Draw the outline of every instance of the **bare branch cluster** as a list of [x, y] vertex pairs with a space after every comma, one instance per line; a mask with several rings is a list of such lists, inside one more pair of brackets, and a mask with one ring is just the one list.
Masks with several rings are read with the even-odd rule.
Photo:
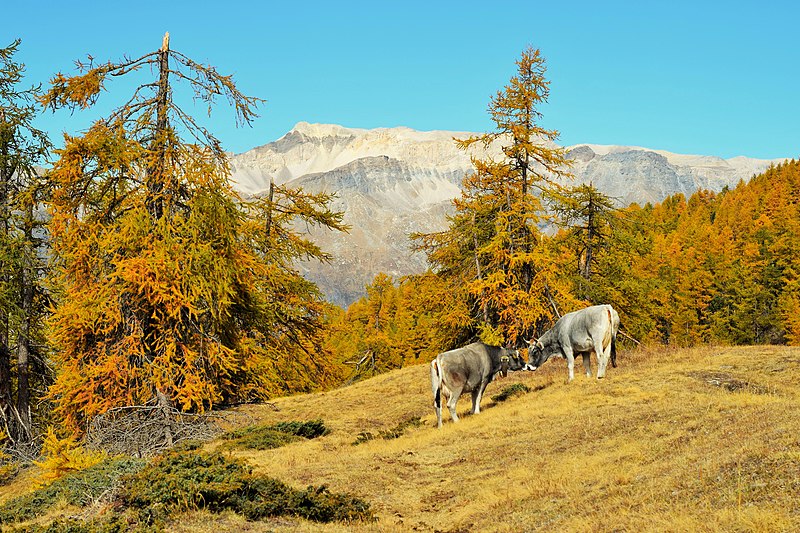
[[191, 441], [209, 441], [222, 433], [221, 423], [230, 422], [230, 418], [238, 415], [234, 413], [222, 414], [218, 412], [197, 414], [182, 412], [175, 408], [162, 406], [155, 398], [145, 405], [129, 406], [115, 408], [95, 417], [91, 422], [86, 437], [86, 443], [90, 448], [101, 449], [113, 454], [124, 454], [137, 457], [148, 457], [166, 450], [182, 442]]

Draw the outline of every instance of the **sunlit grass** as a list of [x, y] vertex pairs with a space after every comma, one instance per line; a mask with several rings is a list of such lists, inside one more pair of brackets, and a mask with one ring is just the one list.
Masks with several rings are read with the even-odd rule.
[[[620, 353], [619, 368], [610, 369], [605, 380], [588, 379], [576, 370], [576, 379], [569, 385], [564, 361], [552, 360], [535, 372], [517, 372], [488, 386], [480, 415], [471, 416], [468, 395], [458, 404], [462, 422], [454, 425], [447, 417], [441, 430], [436, 429], [427, 365], [403, 369], [347, 387], [323, 393], [276, 399], [271, 406], [242, 406], [248, 424], [272, 425], [288, 421], [321, 420], [331, 432], [310, 440], [302, 439], [272, 450], [223, 450], [245, 460], [259, 472], [298, 488], [324, 484], [333, 492], [349, 493], [369, 502], [378, 522], [321, 524], [285, 517], [250, 523], [231, 513], [188, 512], [171, 522], [171, 531], [388, 532], [433, 531], [800, 531], [800, 349], [781, 347], [705, 347], [691, 349], [659, 349]], [[518, 383], [531, 390], [495, 403], [491, 397]], [[360, 433], [387, 434], [403, 426], [396, 439], [375, 438], [352, 446]], [[419, 416], [421, 425], [402, 424]]]
[[[371, 502], [379, 520], [378, 525], [302, 525], [312, 531], [406, 531], [412, 529], [452, 531], [783, 531], [800, 529], [800, 409], [798, 405], [800, 349], [777, 347], [707, 347], [626, 352], [605, 380], [588, 379], [576, 371], [576, 381], [567, 385], [565, 362], [556, 359], [534, 373], [520, 372], [488, 386], [481, 415], [469, 416], [469, 398], [458, 404], [463, 423], [455, 425], [447, 417], [442, 431], [435, 428], [427, 366], [409, 368], [329, 393], [277, 400], [278, 411], [249, 407], [249, 414], [266, 422], [294, 419], [322, 418], [333, 431], [327, 437], [248, 457], [252, 465], [298, 484], [326, 482], [335, 490], [359, 494]], [[423, 424], [395, 440], [372, 440], [354, 448], [349, 445], [359, 432], [387, 430], [410, 416], [421, 416]], [[533, 391], [496, 403], [488, 399], [514, 383], [523, 383]], [[298, 522], [271, 527], [289, 532]]]

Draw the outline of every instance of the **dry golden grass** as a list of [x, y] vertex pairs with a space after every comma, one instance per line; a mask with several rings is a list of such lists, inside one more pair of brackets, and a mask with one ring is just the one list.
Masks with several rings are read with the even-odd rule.
[[[212, 533], [223, 531], [269, 532], [552, 531], [800, 531], [800, 347], [704, 347], [692, 349], [622, 352], [617, 369], [610, 369], [605, 380], [586, 379], [576, 364], [576, 380], [567, 385], [565, 362], [552, 360], [536, 373], [519, 372], [489, 385], [480, 416], [469, 416], [468, 396], [458, 406], [463, 422], [435, 429], [428, 365], [403, 369], [335, 391], [276, 399], [273, 406], [247, 406], [239, 409], [250, 424], [322, 418], [332, 432], [327, 436], [268, 451], [224, 451], [245, 458], [258, 471], [298, 487], [325, 484], [333, 491], [351, 493], [369, 501], [379, 520], [373, 523], [321, 524], [288, 518], [252, 523], [232, 514], [215, 515], [201, 511], [184, 514], [170, 526], [170, 531]], [[389, 430], [413, 416], [421, 416], [424, 424], [393, 440], [376, 439], [354, 446], [358, 433]], [[495, 405], [489, 398], [517, 381], [534, 390]]]
[[[693, 349], [625, 352], [605, 380], [586, 379], [577, 365], [575, 382], [567, 385], [565, 362], [554, 360], [535, 373], [519, 372], [489, 385], [480, 416], [465, 416], [457, 426], [447, 419], [442, 431], [435, 428], [427, 365], [402, 369], [343, 389], [275, 400], [275, 407], [251, 406], [242, 409], [257, 423], [322, 418], [333, 431], [328, 436], [266, 452], [240, 452], [257, 470], [298, 486], [325, 483], [334, 491], [347, 491], [371, 501], [379, 520], [370, 524], [321, 524], [285, 519], [245, 526], [247, 531], [537, 531], [800, 531], [800, 349], [781, 347], [704, 347]], [[213, 531], [230, 527], [232, 518], [196, 513], [184, 517], [174, 531]], [[352, 446], [359, 432], [389, 430], [410, 416], [421, 416], [424, 424], [393, 440], [378, 439]], [[535, 390], [496, 405], [489, 398], [516, 381]], [[459, 404], [459, 414], [469, 412], [469, 398]]]

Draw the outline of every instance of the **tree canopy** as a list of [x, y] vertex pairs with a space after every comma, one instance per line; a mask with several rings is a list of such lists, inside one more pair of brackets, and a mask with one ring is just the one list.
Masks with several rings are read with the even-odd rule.
[[559, 306], [568, 306], [572, 295], [551, 267], [550, 249], [542, 244], [544, 237], [540, 226], [548, 217], [542, 202], [541, 193], [558, 194], [560, 178], [568, 177], [569, 162], [563, 149], [552, 145], [559, 132], [542, 128], [540, 106], [547, 101], [549, 90], [544, 59], [537, 49], [527, 48], [517, 62], [517, 71], [508, 84], [490, 100], [489, 113], [497, 128], [494, 132], [455, 141], [464, 150], [479, 143], [486, 147], [499, 145], [501, 154], [498, 158], [472, 159], [474, 171], [463, 180], [461, 196], [454, 201], [455, 214], [449, 217], [449, 229], [439, 233], [414, 235], [439, 276], [459, 280], [455, 285], [462, 287], [458, 296], [468, 302], [470, 328], [490, 344], [519, 344], [523, 338], [540, 333], [558, 312]]
[[175, 99], [174, 84], [187, 84], [197, 99], [211, 107], [222, 97], [235, 108], [239, 122], [250, 123], [259, 100], [241, 94], [232, 79], [169, 48], [168, 35], [160, 49], [137, 58], [95, 65], [90, 61], [77, 76], [56, 75], [41, 101], [48, 108], [84, 109], [94, 104], [110, 79], [154, 72], [156, 79], [144, 80], [109, 116], [97, 121], [83, 135], [67, 136], [51, 174], [53, 193], [50, 209], [53, 239], [54, 285], [58, 287], [58, 305], [51, 321], [59, 373], [50, 392], [58, 411], [72, 429], [80, 429], [86, 420], [115, 406], [144, 404], [155, 400], [187, 410], [204, 410], [217, 403], [263, 398], [282, 392], [315, 388], [325, 384], [328, 361], [316, 338], [326, 308], [315, 285], [303, 279], [292, 266], [296, 258], [328, 259], [326, 254], [293, 228], [297, 220], [342, 231], [341, 214], [328, 210], [329, 195], [308, 193], [286, 187], [275, 187], [266, 198], [241, 199], [231, 187], [228, 158], [217, 139], [193, 119], [188, 110]]
[[[43, 323], [49, 303], [49, 296], [42, 281], [44, 271], [46, 232], [40, 206], [47, 193], [37, 166], [45, 163], [51, 145], [45, 133], [34, 126], [34, 120], [38, 112], [35, 99], [39, 93], [39, 87], [22, 88], [25, 67], [13, 59], [22, 41], [17, 40], [0, 50], [0, 418], [7, 437], [13, 440], [26, 442], [32, 440], [32, 399], [38, 399], [38, 394], [32, 392], [33, 388], [43, 389], [51, 378], [45, 361], [47, 354]], [[16, 361], [13, 372], [11, 361], [15, 355]]]

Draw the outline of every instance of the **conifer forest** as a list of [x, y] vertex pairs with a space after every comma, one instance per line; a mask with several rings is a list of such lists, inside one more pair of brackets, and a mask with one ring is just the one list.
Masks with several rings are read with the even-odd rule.
[[[335, 390], [397, 369], [428, 364], [438, 354], [478, 340], [523, 351], [568, 311], [610, 302], [621, 316], [620, 350], [752, 345], [800, 345], [800, 162], [790, 159], [721, 192], [699, 190], [688, 196], [679, 193], [655, 204], [621, 206], [591, 184], [570, 184], [571, 159], [558, 144], [559, 132], [542, 126], [542, 108], [550, 96], [546, 61], [539, 49], [528, 47], [516, 59], [513, 76], [488, 102], [492, 131], [453, 141], [460, 147], [499, 145], [501, 158], [474, 158], [442, 231], [412, 234], [413, 250], [427, 256], [428, 270], [397, 279], [378, 272], [361, 299], [344, 309], [327, 302], [317, 285], [301, 276], [298, 261], [332, 261], [334, 256], [311, 240], [309, 226], [347, 233], [350, 229], [332, 205], [335, 196], [274, 184], [266, 194], [247, 197], [232, 188], [229, 155], [211, 127], [192, 114], [198, 100], [213, 114], [218, 105], [233, 108], [237, 122], [246, 128], [267, 102], [240, 92], [233, 78], [170, 47], [168, 35], [156, 50], [121, 58], [86, 59], [74, 73], [55, 73], [49, 81], [29, 80], [16, 55], [24, 43], [17, 40], [0, 49], [0, 446], [0, 477], [35, 461], [50, 477], [45, 486], [67, 474], [103, 465], [136, 473], [140, 486], [125, 497], [130, 507], [156, 483], [138, 461], [184, 442], [202, 441], [215, 413], [297, 394]], [[335, 503], [332, 520], [370, 519], [368, 504], [320, 488], [300, 495], [272, 484], [296, 515], [308, 517]], [[37, 115], [62, 110], [84, 114], [101, 101], [111, 110], [84, 131], [69, 131], [56, 140], [34, 126]], [[271, 511], [242, 504], [248, 496], [238, 492], [223, 503], [255, 520]], [[234, 484], [261, 489], [269, 483], [238, 463]], [[307, 427], [269, 427], [270, 438], [297, 439]], [[158, 461], [180, 464], [181, 453], [169, 450]], [[225, 469], [220, 456], [205, 456], [209, 467]], [[319, 510], [296, 503], [322, 497]]]

